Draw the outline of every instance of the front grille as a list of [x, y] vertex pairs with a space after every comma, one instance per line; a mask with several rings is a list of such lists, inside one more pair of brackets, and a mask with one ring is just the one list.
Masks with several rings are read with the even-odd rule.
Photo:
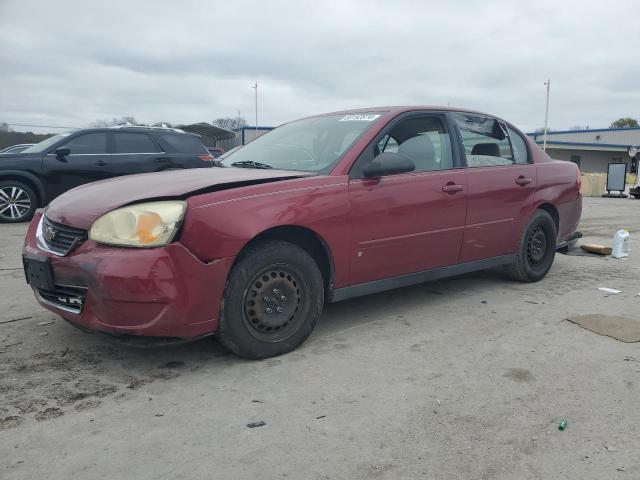
[[41, 235], [46, 247], [54, 253], [61, 255], [66, 255], [88, 238], [85, 230], [72, 227], [53, 222], [44, 215], [42, 222], [42, 230]]
[[85, 302], [86, 296], [86, 289], [77, 287], [56, 286], [54, 291], [38, 289], [38, 293], [42, 302], [49, 304], [70, 312], [79, 314], [81, 312]]

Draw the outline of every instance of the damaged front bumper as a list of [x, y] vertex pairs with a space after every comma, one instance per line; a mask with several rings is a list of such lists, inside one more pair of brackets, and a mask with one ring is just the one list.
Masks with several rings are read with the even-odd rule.
[[59, 256], [38, 248], [36, 240], [36, 230], [42, 213], [37, 213], [31, 224], [25, 240], [23, 256], [50, 265], [52, 280], [47, 288], [32, 287], [37, 300], [43, 307], [56, 313], [71, 323], [83, 329], [121, 335], [134, 335], [191, 339], [212, 333], [217, 329], [220, 309], [226, 279], [234, 259], [230, 257], [204, 263], [178, 242], [160, 248], [146, 249], [111, 247], [87, 240], [66, 256]]

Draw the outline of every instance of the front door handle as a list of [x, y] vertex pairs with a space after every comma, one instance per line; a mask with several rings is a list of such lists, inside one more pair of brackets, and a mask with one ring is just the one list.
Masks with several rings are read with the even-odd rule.
[[103, 166], [107, 165], [107, 162], [106, 162], [102, 160], [98, 160], [95, 164], [99, 166]]
[[453, 194], [461, 191], [464, 190], [464, 185], [458, 184], [452, 183], [454, 182], [450, 182], [445, 185], [442, 186], [442, 191], [448, 193]]
[[521, 175], [517, 178], [516, 178], [515, 182], [519, 185], [524, 187], [525, 186], [533, 182], [533, 179], [526, 177], [525, 177]]
[[159, 158], [155, 158], [153, 161], [157, 163], [164, 163], [168, 161], [168, 158], [164, 157], [157, 157]]

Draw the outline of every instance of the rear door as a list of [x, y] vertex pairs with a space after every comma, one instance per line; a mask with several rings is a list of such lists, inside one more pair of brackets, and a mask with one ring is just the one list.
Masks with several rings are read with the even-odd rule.
[[161, 170], [169, 166], [169, 162], [167, 157], [158, 144], [153, 140], [151, 136], [143, 132], [129, 132], [117, 131], [112, 133], [114, 153], [110, 173], [111, 176], [116, 176], [140, 173], [146, 173]]
[[526, 143], [520, 134], [500, 121], [488, 116], [463, 113], [453, 114], [467, 168], [468, 203], [463, 245], [460, 259], [461, 263], [515, 253], [523, 216], [528, 214], [536, 187], [536, 168], [530, 161]]
[[[351, 241], [351, 271], [350, 280], [354, 284], [403, 275], [456, 264], [461, 251], [466, 209], [465, 169], [457, 168], [457, 147], [451, 144], [450, 125], [445, 114], [410, 114], [391, 124], [360, 156], [351, 172], [349, 184]], [[417, 165], [414, 172], [387, 176], [374, 180], [363, 178], [361, 169], [378, 154], [385, 151], [393, 151], [407, 156]]]
[[43, 173], [47, 187], [47, 198], [50, 200], [70, 189], [83, 184], [104, 179], [109, 177], [110, 159], [107, 138], [107, 132], [86, 132], [71, 137], [57, 148], [64, 147], [69, 148], [70, 154], [63, 157], [59, 156], [53, 151], [45, 155], [43, 162]]

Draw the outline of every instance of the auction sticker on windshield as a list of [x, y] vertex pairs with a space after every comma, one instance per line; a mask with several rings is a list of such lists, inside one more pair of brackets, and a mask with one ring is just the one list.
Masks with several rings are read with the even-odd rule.
[[380, 117], [382, 115], [378, 114], [348, 114], [341, 118], [339, 121], [372, 121]]

